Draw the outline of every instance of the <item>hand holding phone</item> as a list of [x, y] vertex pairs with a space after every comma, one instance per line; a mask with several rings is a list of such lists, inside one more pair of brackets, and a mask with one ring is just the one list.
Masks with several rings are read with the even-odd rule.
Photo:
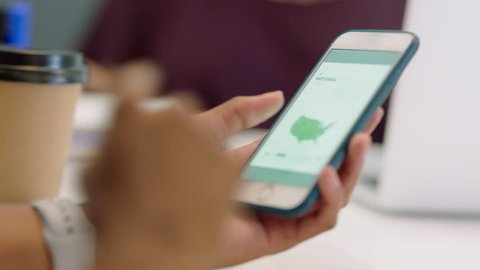
[[[370, 134], [382, 119], [383, 109], [378, 109], [363, 132], [356, 134], [351, 140], [348, 153], [342, 166], [337, 172], [331, 168], [326, 169], [317, 180], [316, 186], [322, 190], [322, 196], [318, 198], [308, 214], [295, 219], [277, 216], [266, 213], [251, 211], [245, 211], [231, 215], [226, 221], [220, 248], [218, 265], [223, 267], [241, 263], [263, 256], [269, 255], [283, 251], [330, 229], [335, 225], [339, 212], [347, 203], [362, 167], [366, 149], [370, 141]], [[243, 147], [230, 152], [236, 162], [236, 167], [243, 168], [250, 156], [258, 146], [261, 141], [257, 141]]]
[[237, 195], [237, 200], [248, 204], [259, 211], [288, 216], [300, 216], [306, 214], [315, 203], [320, 191], [316, 186], [318, 175], [329, 165], [338, 168], [344, 159], [348, 143], [354, 134], [363, 129], [375, 111], [387, 98], [404, 69], [418, 47], [418, 38], [410, 33], [398, 31], [349, 31], [339, 36], [334, 42], [301, 86], [299, 90], [250, 159], [242, 176], [243, 180], [240, 191]]

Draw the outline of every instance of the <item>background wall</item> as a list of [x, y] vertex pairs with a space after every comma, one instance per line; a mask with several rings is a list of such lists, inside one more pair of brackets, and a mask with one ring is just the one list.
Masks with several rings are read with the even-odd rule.
[[[54, 49], [68, 49], [77, 48], [82, 37], [95, 15], [98, 8], [103, 1], [99, 0], [27, 0], [25, 1], [31, 3], [34, 9], [33, 45], [37, 48]], [[9, 0], [0, 0], [2, 6], [9, 2]]]

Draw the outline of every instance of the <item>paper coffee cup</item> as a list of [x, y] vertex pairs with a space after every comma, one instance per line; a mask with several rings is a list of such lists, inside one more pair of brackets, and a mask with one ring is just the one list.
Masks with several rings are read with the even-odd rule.
[[81, 54], [73, 52], [19, 50], [8, 48], [0, 48], [0, 201], [7, 202], [26, 202], [41, 198], [54, 197], [58, 195], [63, 168], [65, 163], [73, 127], [73, 116], [76, 102], [87, 76], [87, 67]]

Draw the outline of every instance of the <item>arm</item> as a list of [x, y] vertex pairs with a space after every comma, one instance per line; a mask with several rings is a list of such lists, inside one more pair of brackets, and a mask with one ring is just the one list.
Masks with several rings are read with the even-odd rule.
[[90, 80], [86, 86], [86, 90], [116, 94], [120, 96], [132, 96], [136, 97], [153, 96], [155, 93], [163, 88], [164, 76], [163, 72], [159, 66], [152, 61], [147, 59], [136, 59], [120, 65], [114, 66], [106, 66], [94, 61], [89, 61], [90, 73]]
[[11, 205], [5, 204], [0, 206], [0, 215], [1, 219], [0, 226], [0, 255], [1, 269], [9, 270], [36, 269], [40, 270], [45, 269], [51, 269], [51, 264], [48, 251], [43, 241], [41, 226], [41, 222], [32, 207], [28, 205]]

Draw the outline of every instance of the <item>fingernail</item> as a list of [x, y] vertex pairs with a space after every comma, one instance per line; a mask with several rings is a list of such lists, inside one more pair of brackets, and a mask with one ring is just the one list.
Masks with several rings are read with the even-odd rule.
[[264, 119], [266, 119], [270, 118], [276, 114], [280, 111], [283, 105], [284, 104], [278, 104], [275, 106], [273, 106], [266, 111], [263, 116]]
[[[278, 113], [283, 106], [283, 102], [279, 103], [272, 103], [266, 108], [265, 108], [258, 110], [252, 110], [249, 116], [250, 122], [251, 123], [255, 125], [265, 121], [272, 117], [273, 116]], [[266, 94], [261, 95], [263, 96], [267, 95], [269, 96], [273, 94], [274, 93], [268, 93]]]
[[259, 95], [262, 96], [272, 96], [281, 95], [283, 99], [284, 96], [283, 91], [279, 90], [274, 90], [276, 91], [272, 91]]

